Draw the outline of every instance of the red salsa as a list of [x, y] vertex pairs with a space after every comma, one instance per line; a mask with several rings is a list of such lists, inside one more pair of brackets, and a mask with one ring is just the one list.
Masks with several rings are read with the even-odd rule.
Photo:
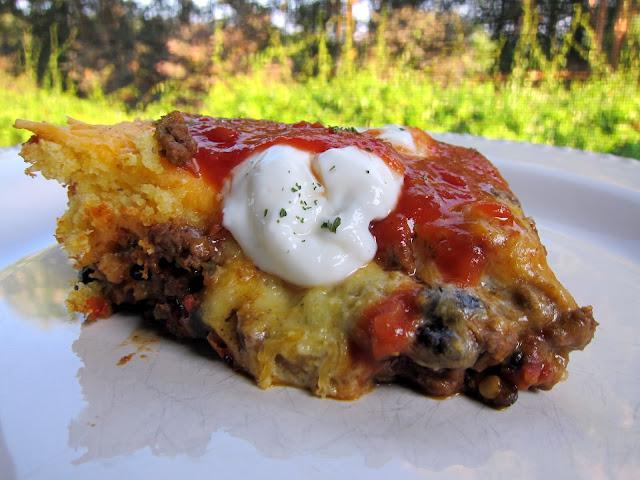
[[185, 115], [185, 120], [189, 121], [189, 131], [198, 144], [198, 149], [193, 160], [202, 176], [215, 187], [221, 188], [234, 167], [241, 163], [251, 155], [265, 150], [269, 147], [278, 144], [284, 144], [317, 154], [333, 148], [340, 148], [352, 145], [383, 158], [390, 166], [398, 171], [403, 170], [401, 157], [389, 145], [372, 137], [337, 128], [326, 127], [319, 123], [300, 122], [293, 124], [286, 124], [264, 120], [215, 118]]
[[378, 260], [388, 264], [398, 263], [412, 275], [410, 257], [414, 241], [422, 242], [421, 249], [429, 255], [445, 281], [462, 286], [473, 285], [479, 281], [487, 261], [487, 239], [473, 226], [480, 219], [500, 223], [504, 226], [512, 226], [515, 220], [508, 206], [496, 200], [498, 192], [509, 192], [508, 185], [489, 161], [476, 151], [437, 142], [425, 133], [412, 128], [414, 140], [427, 155], [419, 157], [399, 152], [388, 143], [367, 134], [305, 122], [286, 124], [263, 120], [214, 118], [191, 115], [185, 115], [191, 134], [199, 147], [192, 161], [191, 170], [199, 172], [203, 179], [220, 189], [235, 167], [251, 155], [277, 144], [284, 144], [317, 154], [333, 148], [355, 146], [379, 156], [398, 172], [404, 171], [404, 185], [397, 207], [386, 219], [372, 223], [370, 228], [378, 244]]
[[514, 218], [508, 206], [495, 200], [498, 192], [510, 192], [506, 182], [486, 158], [472, 150], [432, 141], [426, 157], [404, 157], [405, 174], [403, 190], [396, 209], [386, 218], [372, 225], [371, 230], [378, 243], [378, 259], [389, 261], [389, 254], [407, 268], [412, 263], [406, 256], [411, 254], [411, 244], [418, 239], [423, 243], [421, 249], [432, 258], [444, 280], [462, 286], [474, 285], [479, 281], [487, 261], [487, 239], [473, 227], [479, 219], [513, 225]]

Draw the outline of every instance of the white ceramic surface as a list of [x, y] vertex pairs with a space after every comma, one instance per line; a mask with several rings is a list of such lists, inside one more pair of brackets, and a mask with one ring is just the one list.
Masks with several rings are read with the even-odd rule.
[[292, 388], [257, 389], [249, 380], [230, 371], [207, 347], [179, 342], [142, 328], [139, 318], [120, 316], [90, 324], [66, 315], [63, 302], [74, 272], [53, 239], [54, 219], [65, 208], [64, 192], [52, 182], [24, 177], [16, 148], [0, 152], [0, 203], [3, 207], [0, 249], [0, 479], [196, 478], [372, 478], [507, 478], [528, 479], [549, 478], [640, 479], [640, 323], [636, 320], [640, 307], [640, 161], [576, 151], [448, 134], [437, 136], [443, 140], [475, 147], [494, 160], [529, 214], [535, 217], [553, 269], [581, 304], [592, 304], [600, 326], [587, 350], [571, 355], [568, 379], [549, 392], [520, 394], [517, 404], [504, 411], [494, 411], [462, 396], [438, 402], [398, 386], [383, 387], [355, 402], [324, 401]]

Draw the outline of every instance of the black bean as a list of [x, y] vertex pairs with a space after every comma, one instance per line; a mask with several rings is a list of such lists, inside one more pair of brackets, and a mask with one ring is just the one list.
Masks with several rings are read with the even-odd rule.
[[416, 341], [409, 355], [416, 362], [434, 369], [447, 368], [468, 368], [474, 363], [478, 355], [478, 345], [473, 331], [470, 327], [473, 321], [479, 321], [487, 315], [486, 309], [480, 300], [465, 290], [451, 286], [426, 288], [418, 301], [422, 311], [422, 320], [416, 330]]
[[417, 329], [417, 341], [423, 345], [429, 348], [437, 354], [443, 354], [447, 346], [455, 340], [456, 334], [451, 330], [441, 323], [424, 323]]
[[196, 293], [201, 290], [204, 286], [204, 277], [200, 271], [194, 271], [192, 277], [189, 282], [189, 293]]
[[519, 369], [524, 363], [524, 354], [521, 352], [517, 351], [513, 353], [509, 359], [508, 363], [508, 367], [511, 367], [515, 369]]
[[79, 280], [84, 284], [87, 284], [92, 282], [96, 279], [90, 276], [96, 271], [88, 266], [84, 266], [78, 275]]

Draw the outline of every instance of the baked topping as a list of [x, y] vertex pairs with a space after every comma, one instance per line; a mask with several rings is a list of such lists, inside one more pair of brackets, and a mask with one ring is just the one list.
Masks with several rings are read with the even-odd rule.
[[[280, 253], [269, 262], [274, 264], [296, 258], [293, 264], [298, 265], [306, 254], [310, 265], [322, 265], [329, 269], [338, 262], [319, 261], [301, 238], [310, 233], [317, 221], [330, 231], [337, 229], [338, 222], [342, 222], [341, 232], [350, 232], [344, 223], [345, 215], [336, 210], [320, 214], [313, 203], [323, 198], [325, 190], [317, 190], [322, 183], [306, 166], [307, 173], [297, 172], [295, 165], [300, 159], [348, 147], [361, 154], [345, 160], [341, 175], [350, 161], [365, 157], [380, 159], [396, 172], [405, 172], [399, 201], [390, 215], [375, 213], [367, 221], [373, 220], [371, 231], [377, 243], [377, 258], [390, 268], [401, 268], [411, 275], [425, 276], [414, 253], [414, 241], [422, 253], [425, 249], [444, 280], [461, 286], [476, 284], [482, 276], [487, 260], [487, 251], [521, 231], [507, 204], [496, 200], [496, 192], [504, 192], [504, 198], [514, 197], [505, 181], [487, 159], [475, 151], [436, 142], [417, 128], [389, 125], [359, 133], [302, 122], [291, 125], [276, 122], [245, 119], [222, 119], [187, 115], [189, 132], [197, 140], [198, 150], [191, 161], [206, 181], [222, 189], [237, 166], [277, 145], [290, 147], [289, 151], [296, 160], [288, 167], [272, 177], [260, 190], [273, 192], [273, 201], [252, 204], [254, 224], [266, 233], [256, 235], [247, 225], [246, 216], [237, 209], [225, 216], [226, 225], [235, 225], [232, 231], [254, 239], [240, 242], [256, 262], [272, 273], [277, 270], [256, 258], [273, 255], [267, 247], [256, 245], [274, 233], [263, 229], [275, 225], [282, 231]], [[302, 285], [323, 283], [329, 280], [316, 279], [307, 283], [303, 278], [280, 271], [283, 278]], [[308, 198], [295, 200], [301, 192], [289, 192], [297, 184], [315, 187]], [[478, 225], [499, 224], [501, 238], [495, 237]], [[361, 162], [352, 166], [355, 172], [373, 170]], [[369, 253], [353, 262], [361, 266]], [[243, 194], [253, 198], [251, 192], [243, 189]], [[231, 192], [240, 192], [238, 184]], [[371, 243], [362, 248], [369, 252]], [[289, 216], [278, 217], [282, 211]], [[298, 173], [287, 173], [292, 168]], [[352, 265], [345, 270], [354, 271]], [[246, 174], [252, 169], [244, 168]]]

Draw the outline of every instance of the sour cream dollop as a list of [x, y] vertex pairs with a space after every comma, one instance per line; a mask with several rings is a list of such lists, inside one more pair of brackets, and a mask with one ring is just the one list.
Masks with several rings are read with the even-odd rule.
[[404, 152], [412, 154], [417, 154], [418, 150], [411, 130], [405, 126], [394, 124], [389, 124], [384, 126], [368, 130], [368, 134], [392, 144], [397, 149]]
[[403, 183], [403, 175], [390, 167], [380, 157], [356, 147], [334, 148], [315, 154], [286, 145], [275, 145], [249, 157], [232, 171], [231, 181], [226, 189], [223, 206], [223, 226], [230, 231], [247, 256], [261, 269], [294, 284], [306, 287], [328, 285], [341, 281], [355, 271], [373, 260], [377, 249], [375, 239], [369, 231], [370, 222], [385, 218], [396, 207]]

